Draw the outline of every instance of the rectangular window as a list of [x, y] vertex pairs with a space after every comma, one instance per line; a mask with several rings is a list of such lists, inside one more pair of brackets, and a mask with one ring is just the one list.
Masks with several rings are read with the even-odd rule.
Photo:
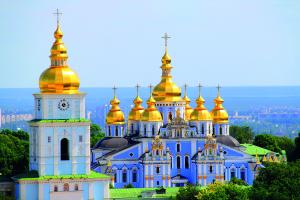
[[79, 142], [82, 142], [83, 140], [83, 136], [81, 134], [79, 137]]
[[48, 143], [51, 143], [51, 136], [48, 136]]
[[132, 175], [132, 182], [137, 182], [137, 172], [135, 170]]
[[160, 167], [156, 167], [156, 173], [159, 174], [160, 172]]

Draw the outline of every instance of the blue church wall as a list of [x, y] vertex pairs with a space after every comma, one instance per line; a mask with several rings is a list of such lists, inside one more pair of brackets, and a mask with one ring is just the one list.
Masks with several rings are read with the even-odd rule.
[[[112, 158], [115, 159], [125, 159], [123, 158], [138, 159], [139, 157], [139, 150], [138, 145], [137, 145], [133, 147], [123, 151], [123, 152], [117, 154]], [[134, 155], [130, 156], [131, 152]]]
[[20, 191], [20, 184], [19, 183], [15, 183], [14, 187], [15, 191], [15, 199], [17, 200], [21, 197], [19, 197]]
[[[50, 190], [50, 185], [48, 182], [47, 184], [43, 184], [43, 193], [45, 194], [49, 194]], [[50, 195], [43, 195], [43, 200], [50, 200]]]
[[94, 194], [94, 199], [97, 200], [102, 200], [103, 198], [104, 188], [104, 184], [101, 182], [96, 182], [93, 184]]
[[25, 188], [26, 194], [26, 199], [37, 200], [38, 200], [38, 184], [26, 184]]
[[228, 147], [223, 146], [223, 149], [225, 160], [227, 156], [244, 157], [243, 156], [245, 155], [242, 153], [240, 153], [236, 151], [231, 149]]
[[[89, 186], [88, 182], [84, 182], [82, 185], [83, 191], [83, 199], [89, 199]], [[94, 191], [96, 191], [95, 189]]]

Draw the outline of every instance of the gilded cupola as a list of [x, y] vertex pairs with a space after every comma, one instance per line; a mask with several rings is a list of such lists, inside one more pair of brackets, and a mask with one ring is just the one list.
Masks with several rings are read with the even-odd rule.
[[166, 101], [171, 102], [182, 101], [181, 94], [181, 89], [173, 82], [171, 74], [171, 69], [173, 68], [171, 64], [171, 58], [168, 53], [167, 44], [167, 39], [170, 38], [166, 33], [164, 37], [165, 41], [165, 53], [162, 58], [162, 63], [161, 68], [162, 70], [162, 74], [160, 83], [154, 87], [153, 93], [153, 97], [154, 97], [156, 101]]
[[202, 87], [199, 83], [199, 95], [196, 101], [197, 106], [196, 107], [193, 111], [190, 116], [190, 121], [208, 121], [212, 120], [211, 114], [209, 112], [205, 107], [204, 105], [205, 101], [201, 95], [201, 87]]
[[107, 114], [106, 118], [106, 122], [108, 125], [113, 124], [123, 124], [125, 123], [125, 119], [124, 114], [121, 110], [119, 106], [120, 102], [117, 98], [115, 93], [116, 89], [115, 87], [113, 88], [114, 92], [114, 96], [112, 100], [110, 102], [111, 107], [108, 113]]
[[215, 107], [212, 109], [211, 114], [211, 115], [213, 119], [213, 123], [217, 123], [221, 124], [228, 123], [228, 114], [226, 110], [225, 109], [222, 104], [223, 104], [224, 100], [221, 98], [220, 93], [220, 86], [217, 87], [218, 91], [218, 94], [216, 98], [214, 99]]
[[53, 44], [51, 49], [51, 53], [50, 57], [51, 63], [50, 67], [43, 72], [40, 76], [39, 85], [41, 93], [58, 94], [74, 94], [78, 93], [80, 82], [79, 78], [75, 71], [74, 71], [68, 66], [67, 61], [68, 57], [67, 53], [67, 49], [64, 44], [62, 40], [63, 34], [61, 30], [59, 22], [57, 24], [57, 28], [54, 33], [55, 40]]
[[162, 121], [162, 117], [160, 112], [159, 112], [155, 106], [156, 101], [155, 100], [152, 95], [152, 87], [150, 84], [150, 96], [147, 102], [148, 107], [146, 108], [142, 114], [141, 120], [143, 121], [154, 122], [160, 122]]
[[190, 102], [191, 102], [188, 96], [187, 95], [187, 86], [185, 83], [184, 89], [185, 87], [185, 91], [183, 99], [185, 102], [186, 103], [185, 108], [185, 120], [190, 120], [190, 116], [193, 111], [192, 107], [190, 106]]
[[128, 117], [128, 120], [138, 121], [141, 120], [141, 116], [144, 111], [144, 109], [142, 105], [142, 100], [139, 96], [139, 85], [136, 86], [137, 90], [137, 95], [133, 102], [134, 103], [134, 107], [131, 110]]

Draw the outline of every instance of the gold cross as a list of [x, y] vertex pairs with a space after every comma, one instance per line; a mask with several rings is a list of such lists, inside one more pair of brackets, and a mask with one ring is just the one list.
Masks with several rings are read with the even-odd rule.
[[154, 87], [150, 84], [149, 86], [150, 90], [150, 97], [152, 93], [152, 87]]
[[184, 87], [185, 91], [185, 95], [187, 95], [187, 88], [188, 86], [185, 82]]
[[57, 16], [57, 26], [59, 23], [59, 19], [60, 21], [59, 16], [60, 15], [64, 14], [63, 13], [58, 11], [60, 10], [57, 8], [55, 13], [52, 13]]
[[169, 36], [166, 32], [162, 38], [165, 40], [165, 48], [167, 48], [168, 44], [168, 39], [172, 37], [169, 37]]

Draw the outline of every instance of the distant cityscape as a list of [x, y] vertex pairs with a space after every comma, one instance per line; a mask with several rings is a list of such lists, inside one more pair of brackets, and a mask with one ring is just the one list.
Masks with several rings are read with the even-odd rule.
[[[300, 87], [275, 87], [263, 88], [259, 87], [245, 88], [228, 88], [224, 87], [222, 91], [225, 102], [224, 105], [229, 113], [230, 125], [250, 126], [256, 134], [261, 133], [269, 133], [275, 135], [293, 138], [297, 136], [300, 129]], [[33, 119], [33, 108], [32, 93], [36, 92], [36, 89], [0, 89], [0, 129], [6, 128], [15, 130], [20, 129], [28, 131], [27, 121]], [[109, 109], [109, 101], [112, 95], [112, 88], [82, 88], [87, 94], [87, 118], [104, 129], [105, 117]], [[120, 107], [127, 116], [131, 108], [135, 90], [132, 88], [120, 88], [118, 91], [121, 103]], [[207, 97], [205, 106], [209, 109], [213, 107], [212, 100], [215, 94], [215, 88], [208, 88], [203, 91], [207, 93], [202, 96]], [[194, 101], [197, 96], [197, 90], [191, 87], [188, 91], [192, 101], [190, 106], [195, 107]], [[141, 88], [141, 96], [144, 101], [144, 108], [149, 93], [147, 88]]]

